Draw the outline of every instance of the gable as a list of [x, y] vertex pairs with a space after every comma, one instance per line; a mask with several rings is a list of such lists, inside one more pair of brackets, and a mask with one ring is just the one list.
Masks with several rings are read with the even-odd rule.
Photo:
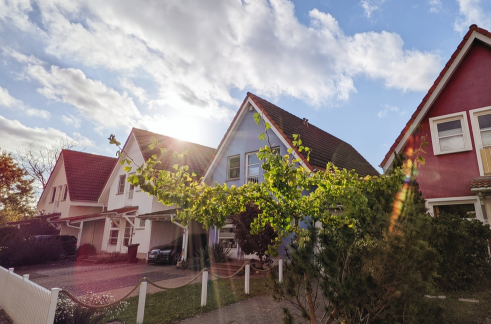
[[37, 210], [41, 210], [45, 209], [45, 205], [47, 198], [53, 187], [59, 183], [66, 184], [66, 177], [64, 165], [64, 160], [62, 154], [60, 154], [54, 168], [49, 176], [48, 181], [38, 201], [37, 206]]
[[[434, 104], [440, 97], [447, 87], [457, 92], [453, 97], [458, 98], [455, 104], [450, 104], [448, 108], [449, 113], [453, 110], [463, 111], [462, 105], [469, 106], [475, 105], [483, 107], [487, 96], [483, 94], [484, 79], [486, 79], [486, 74], [489, 74], [487, 58], [482, 58], [488, 56], [489, 48], [491, 45], [491, 33], [475, 25], [471, 25], [469, 30], [460, 44], [418, 107], [385, 156], [380, 165], [385, 172], [389, 169], [394, 158], [394, 153], [400, 153], [404, 148], [410, 137]], [[459, 89], [457, 89], [457, 83], [461, 83]], [[449, 101], [444, 98], [439, 101]], [[473, 103], [468, 101], [473, 99]], [[461, 108], [456, 108], [458, 104]], [[452, 78], [455, 74], [456, 78]]]

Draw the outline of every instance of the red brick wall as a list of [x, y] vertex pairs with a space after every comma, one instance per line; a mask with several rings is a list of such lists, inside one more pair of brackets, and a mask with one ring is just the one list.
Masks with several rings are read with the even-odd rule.
[[[468, 53], [426, 115], [414, 133], [413, 147], [418, 148], [421, 142], [419, 137], [426, 134], [429, 145], [425, 147], [426, 154], [422, 155], [427, 162], [419, 169], [418, 180], [420, 187], [425, 198], [435, 198], [465, 196], [475, 195], [470, 191], [470, 183], [473, 178], [479, 176], [479, 170], [470, 120], [469, 110], [483, 107], [491, 106], [491, 49], [480, 42], [475, 41]], [[434, 156], [429, 123], [429, 118], [456, 113], [466, 111], [472, 143], [473, 150], [464, 152]]]

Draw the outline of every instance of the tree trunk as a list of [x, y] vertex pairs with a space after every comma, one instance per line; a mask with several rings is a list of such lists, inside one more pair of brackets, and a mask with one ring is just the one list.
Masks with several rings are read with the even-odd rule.
[[[307, 302], [308, 303], [310, 320], [310, 324], [317, 324], [314, 304], [312, 298], [311, 291], [307, 291], [309, 290], [306, 288], [305, 290]], [[305, 283], [304, 281], [304, 283], [306, 287], [307, 287], [307, 283], [309, 279], [309, 277], [306, 273], [304, 276]]]

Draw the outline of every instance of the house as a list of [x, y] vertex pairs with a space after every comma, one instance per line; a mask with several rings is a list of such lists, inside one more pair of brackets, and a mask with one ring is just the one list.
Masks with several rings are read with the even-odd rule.
[[[263, 119], [272, 126], [268, 131], [269, 141], [272, 147], [278, 149], [281, 155], [287, 154], [288, 149], [293, 149], [294, 154], [301, 159], [301, 164], [312, 171], [319, 170], [324, 170], [329, 161], [339, 168], [354, 169], [360, 176], [373, 175], [379, 174], [351, 145], [309, 123], [307, 119], [302, 119], [251, 93], [247, 93], [246, 97], [218, 147], [215, 155], [210, 165], [205, 172], [203, 181], [210, 186], [215, 183], [239, 186], [249, 182], [263, 182], [263, 172], [256, 154], [265, 143], [257, 137], [264, 130], [264, 126], [257, 125], [253, 117], [255, 113], [260, 113]], [[237, 248], [232, 224], [228, 224], [221, 229], [210, 229], [210, 241], [231, 248], [233, 254], [237, 252]], [[310, 160], [293, 146], [293, 134], [299, 134], [304, 146], [311, 148]]]
[[419, 168], [417, 178], [422, 193], [425, 199], [430, 214], [437, 216], [441, 211], [457, 213], [466, 218], [475, 217], [488, 225], [491, 212], [491, 200], [488, 198], [491, 192], [491, 33], [472, 24], [458, 47], [386, 155], [380, 165], [386, 173], [391, 167], [395, 154], [406, 153], [410, 157], [420, 146], [424, 135], [429, 145], [423, 149], [427, 152], [422, 155], [426, 163]]
[[[132, 174], [132, 171], [128, 174], [120, 163], [116, 163], [105, 184], [98, 199], [99, 203], [107, 205], [107, 210], [96, 216], [104, 220], [105, 224], [102, 239], [101, 251], [110, 252], [127, 252], [127, 244], [139, 243], [138, 252], [143, 257], [152, 246], [169, 243], [180, 236], [191, 234], [206, 233], [202, 226], [193, 221], [186, 228], [173, 219], [176, 215], [176, 209], [171, 206], [165, 206], [159, 202], [157, 198], [149, 195], [126, 181], [127, 177]], [[194, 173], [199, 177], [203, 174], [215, 152], [215, 149], [201, 145], [150, 132], [142, 129], [133, 128], [123, 147], [123, 155], [121, 159], [129, 157], [133, 160], [135, 165], [141, 165], [153, 155], [157, 155], [160, 163], [155, 166], [157, 169], [172, 170], [172, 166], [179, 162], [173, 155], [174, 151], [180, 153], [188, 151], [181, 163], [189, 166], [189, 171]], [[152, 142], [152, 137], [159, 142], [159, 146], [167, 149], [163, 155], [158, 148], [150, 149], [149, 146]], [[94, 215], [86, 215], [94, 220]], [[134, 171], [137, 166], [133, 166]]]
[[42, 213], [42, 217], [48, 219], [59, 227], [61, 234], [75, 235], [80, 243], [89, 243], [99, 246], [98, 242], [103, 224], [97, 223], [86, 224], [83, 237], [80, 229], [83, 223], [74, 224], [73, 219], [84, 215], [102, 212], [106, 205], [98, 201], [105, 183], [116, 163], [117, 159], [93, 154], [63, 149], [60, 154], [37, 205], [37, 210]]

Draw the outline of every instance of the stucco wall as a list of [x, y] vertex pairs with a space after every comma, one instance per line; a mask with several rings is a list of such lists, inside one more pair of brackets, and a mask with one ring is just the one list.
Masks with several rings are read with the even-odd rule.
[[[457, 197], [474, 195], [470, 190], [470, 184], [472, 179], [479, 176], [476, 148], [472, 132], [471, 117], [467, 111], [491, 105], [491, 49], [481, 43], [475, 43], [457, 69], [414, 133], [414, 140], [412, 145], [416, 150], [421, 142], [421, 136], [427, 136], [428, 146], [423, 149], [427, 152], [423, 156], [427, 162], [418, 170], [418, 181], [422, 192], [425, 198]], [[429, 118], [461, 112], [466, 111], [472, 144], [472, 150], [463, 152], [440, 155], [434, 155], [431, 137]]]

